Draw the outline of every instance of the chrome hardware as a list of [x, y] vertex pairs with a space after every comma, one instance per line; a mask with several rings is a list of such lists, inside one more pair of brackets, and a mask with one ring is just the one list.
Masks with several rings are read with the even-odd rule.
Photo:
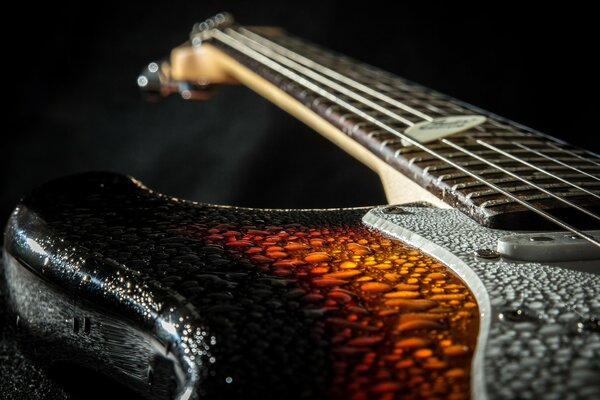
[[[514, 234], [501, 237], [498, 239], [497, 250], [502, 256], [514, 260], [523, 261], [546, 262], [576, 261], [589, 260], [600, 260], [600, 248], [576, 235], [566, 232], [545, 232], [543, 233]], [[585, 234], [596, 238], [600, 237], [600, 231], [589, 231]]]
[[213, 17], [206, 20], [202, 22], [195, 24], [190, 35], [190, 41], [193, 46], [200, 46], [203, 41], [211, 37], [211, 31], [216, 28], [223, 28], [231, 25], [234, 23], [234, 19], [232, 15], [227, 13], [219, 13]]
[[497, 259], [501, 256], [500, 255], [497, 251], [491, 249], [483, 248], [481, 249], [477, 249], [475, 252], [475, 256], [479, 258], [488, 260]]
[[211, 85], [207, 83], [191, 82], [172, 79], [168, 74], [169, 66], [167, 61], [161, 62], [151, 62], [141, 72], [137, 79], [137, 84], [148, 101], [156, 101], [175, 93], [179, 93], [183, 99], [190, 100], [202, 100], [208, 98], [211, 90]]

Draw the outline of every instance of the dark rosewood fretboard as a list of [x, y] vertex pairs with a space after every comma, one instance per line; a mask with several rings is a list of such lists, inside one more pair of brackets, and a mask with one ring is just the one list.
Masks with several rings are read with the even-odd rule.
[[[484, 124], [451, 136], [453, 142], [487, 160], [567, 200], [594, 211], [600, 209], [600, 158], [594, 154], [559, 142], [551, 138], [378, 69], [276, 31], [247, 30], [238, 26], [219, 31], [238, 46], [227, 44], [217, 36], [211, 42], [241, 63], [276, 85], [398, 170], [451, 205], [460, 209], [484, 225], [496, 228], [546, 228], [553, 226], [514, 200], [500, 193], [473, 177], [415, 146], [404, 146], [399, 136], [366, 119], [362, 116], [306, 87], [302, 82], [316, 84], [345, 103], [349, 104], [397, 131], [404, 132], [410, 125], [432, 118], [447, 116], [479, 114], [488, 117]], [[546, 193], [470, 155], [456, 149], [441, 141], [428, 144], [429, 148], [534, 206], [581, 227], [592, 227], [590, 219]], [[280, 64], [281, 60], [298, 64], [309, 59], [313, 64], [301, 66], [316, 72], [332, 71], [344, 77], [344, 81], [324, 76], [344, 89], [328, 87], [302, 71]], [[288, 69], [306, 81], [296, 81], [250, 55], [259, 53], [282, 68]], [[379, 110], [348, 94], [348, 89], [379, 106]], [[239, 46], [250, 48], [250, 53], [241, 52]], [[370, 88], [369, 92], [357, 89], [357, 85]], [[497, 149], [508, 153], [519, 160], [501, 154]], [[497, 147], [492, 150], [477, 140]]]

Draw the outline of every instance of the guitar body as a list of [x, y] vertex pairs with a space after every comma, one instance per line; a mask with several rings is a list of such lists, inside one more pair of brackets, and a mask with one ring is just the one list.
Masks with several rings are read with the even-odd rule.
[[[19, 335], [36, 349], [34, 356], [48, 363], [65, 362], [86, 365], [125, 384], [149, 398], [186, 398], [192, 396], [215, 398], [366, 398], [383, 396], [468, 398], [471, 392], [509, 398], [522, 396], [533, 376], [541, 382], [526, 393], [531, 397], [541, 396], [550, 387], [560, 396], [587, 394], [597, 390], [598, 310], [600, 279], [597, 275], [540, 265], [474, 258], [473, 249], [489, 247], [503, 233], [480, 227], [455, 210], [443, 210], [415, 205], [339, 210], [254, 210], [191, 203], [154, 193], [132, 179], [112, 174], [99, 173], [71, 177], [45, 185], [23, 200], [7, 226], [5, 271], [10, 302], [19, 318]], [[433, 258], [396, 238], [404, 238], [437, 257]]]
[[[195, 26], [189, 41], [173, 50], [169, 60], [149, 64], [138, 78], [138, 86], [156, 97], [178, 92], [185, 99], [208, 99], [213, 84], [243, 83], [327, 137], [381, 176], [390, 206], [323, 210], [260, 210], [195, 203], [156, 193], [132, 178], [110, 173], [89, 173], [50, 182], [25, 197], [12, 214], [6, 230], [4, 263], [5, 289], [21, 350], [43, 370], [18, 357], [44, 383], [44, 373], [68, 365], [85, 366], [147, 399], [334, 399], [595, 398], [600, 396], [600, 242], [598, 228], [600, 204], [600, 157], [390, 74], [290, 36], [277, 28], [247, 28], [237, 25], [229, 15], [220, 14]], [[39, 383], [38, 396], [61, 397], [61, 389]], [[12, 388], [10, 392], [37, 397], [26, 389]], [[83, 397], [95, 395], [89, 387]]]

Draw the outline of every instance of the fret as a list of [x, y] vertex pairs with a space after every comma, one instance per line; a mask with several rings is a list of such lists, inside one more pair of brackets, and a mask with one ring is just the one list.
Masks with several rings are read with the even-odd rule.
[[[471, 177], [467, 174], [459, 171], [454, 173], [448, 173], [436, 176], [432, 174], [432, 176], [441, 182], [450, 179], [470, 178]], [[489, 167], [479, 170], [474, 170], [477, 174], [486, 177], [486, 180], [493, 179], [492, 176], [497, 175], [503, 175], [505, 174], [495, 168], [491, 167]], [[512, 168], [504, 168], [511, 172], [527, 172], [532, 170], [527, 167], [516, 167]]]
[[[553, 157], [554, 159], [565, 162], [571, 163], [577, 165], [585, 166], [584, 162], [576, 158], [570, 157]], [[428, 162], [438, 160], [437, 158], [425, 152], [420, 152], [424, 155], [418, 157], [418, 162]], [[519, 159], [530, 162], [548, 162], [548, 160], [541, 157], [534, 157], [520, 156]], [[451, 151], [453, 152], [444, 153], [445, 156], [449, 158], [468, 158], [470, 157], [465, 157], [464, 153], [456, 151]], [[496, 155], [497, 153], [491, 150], [482, 150], [477, 152], [478, 155], [487, 156]], [[523, 150], [517, 151], [511, 151], [511, 154], [515, 155], [522, 154], [530, 154], [530, 152]]]
[[[480, 207], [487, 209], [516, 203], [514, 200], [507, 197], [499, 197], [498, 199], [488, 200], [478, 205]], [[534, 194], [523, 196], [518, 196], [522, 199], [529, 202], [536, 200], [543, 200], [556, 201], [546, 194], [541, 193], [539, 194]], [[555, 193], [563, 198], [567, 198], [586, 197], [580, 193], [568, 192]]]
[[[446, 174], [447, 179], [444, 180], [451, 190], [462, 191], [475, 187], [487, 187], [487, 186], [467, 175], [454, 174], [454, 176], [448, 176], [451, 174]], [[498, 174], [497, 176], [486, 176], [487, 181], [502, 187], [506, 185], [511, 185], [516, 183], [520, 184], [523, 182], [509, 175]], [[594, 186], [599, 182], [580, 175], [577, 176], [565, 174], [565, 179], [570, 180], [574, 183], [578, 183], [585, 182], [584, 187], [589, 186]], [[558, 182], [554, 179], [552, 179], [545, 175], [541, 176], [539, 175], [523, 174], [522, 177], [531, 181], [537, 184], [541, 183]]]
[[375, 138], [384, 135], [388, 135], [390, 134], [386, 131], [382, 129], [376, 129], [370, 132], [369, 132], [367, 136], [370, 138]]
[[[406, 146], [402, 148], [397, 150], [396, 152], [398, 156], [407, 154], [412, 153], [420, 153], [427, 154], [429, 153], [425, 153], [421, 150], [413, 146]], [[440, 142], [436, 142], [428, 144], [428, 147], [434, 150], [438, 151], [444, 149], [448, 149], [450, 148], [446, 145]]]
[[[523, 158], [523, 160], [531, 162], [537, 162], [537, 166], [551, 172], [562, 171], [568, 171], [568, 168], [557, 164], [548, 163], [544, 158]], [[424, 166], [429, 172], [440, 171], [455, 168], [443, 162], [437, 162], [436, 164]], [[508, 158], [488, 158], [488, 161], [501, 165], [523, 165]], [[459, 162], [460, 165], [464, 167], [472, 167], [487, 166], [487, 164], [481, 161], [469, 159], [468, 157], [460, 157], [470, 161]], [[533, 169], [527, 166], [518, 167], [518, 171], [532, 171]], [[588, 167], [592, 170], [600, 170], [600, 167], [594, 167]]]
[[[554, 192], [557, 193], [570, 193], [577, 194], [581, 196], [585, 196], [585, 194], [567, 185], [560, 183], [553, 183], [541, 184], [537, 183], [537, 185], [545, 189], [566, 189], [561, 192]], [[466, 192], [466, 197], [471, 199], [493, 195], [499, 195], [496, 191], [492, 189], [484, 189], [468, 192]], [[507, 186], [502, 188], [509, 191], [514, 194], [521, 192], [534, 192], [537, 190], [528, 185], [519, 185], [515, 186]], [[517, 183], [521, 183], [521, 181], [516, 180]], [[589, 187], [591, 185], [584, 185]], [[598, 186], [597, 184], [592, 186]]]
[[[560, 175], [566, 179], [573, 179], [573, 183], [586, 188], [591, 187], [595, 187], [600, 186], [600, 182], [591, 180], [586, 181], [582, 180], [574, 180], [581, 177], [581, 175], [575, 174]], [[457, 183], [452, 186], [452, 190], [461, 190], [470, 188], [477, 187], [487, 186], [479, 181], [471, 180], [470, 181]], [[509, 184], [521, 182], [517, 179], [513, 178], [509, 176], [505, 176], [507, 177], [494, 179], [489, 179], [489, 181], [495, 184]], [[543, 179], [538, 176], [528, 175], [523, 175], [523, 177], [527, 179], [535, 182], [539, 184], [538, 181], [545, 181], [551, 180], [547, 178]]]
[[393, 139], [387, 139], [382, 141], [380, 146], [382, 147], [380, 148], [389, 147], [395, 145], [400, 145], [402, 141], [400, 140], [402, 139], [395, 138]]

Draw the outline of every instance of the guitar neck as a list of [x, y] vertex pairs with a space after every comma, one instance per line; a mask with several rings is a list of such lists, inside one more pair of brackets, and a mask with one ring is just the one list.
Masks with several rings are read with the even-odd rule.
[[[547, 229], [555, 226], [544, 213], [583, 228], [598, 226], [590, 223], [595, 221], [570, 204], [589, 210], [600, 209], [600, 158], [595, 154], [569, 145], [555, 139], [376, 68], [293, 37], [277, 29], [246, 28], [225, 21], [200, 24], [192, 34], [192, 45], [210, 47], [227, 56], [219, 58], [229, 73], [322, 133], [359, 158], [382, 176], [387, 169], [397, 171], [450, 206], [458, 208], [486, 227], [511, 229]], [[478, 122], [468, 129], [451, 129], [448, 135], [423, 141], [410, 133], [419, 127], [457, 122], [464, 123], [466, 117]], [[411, 187], [402, 185], [400, 190]]]

